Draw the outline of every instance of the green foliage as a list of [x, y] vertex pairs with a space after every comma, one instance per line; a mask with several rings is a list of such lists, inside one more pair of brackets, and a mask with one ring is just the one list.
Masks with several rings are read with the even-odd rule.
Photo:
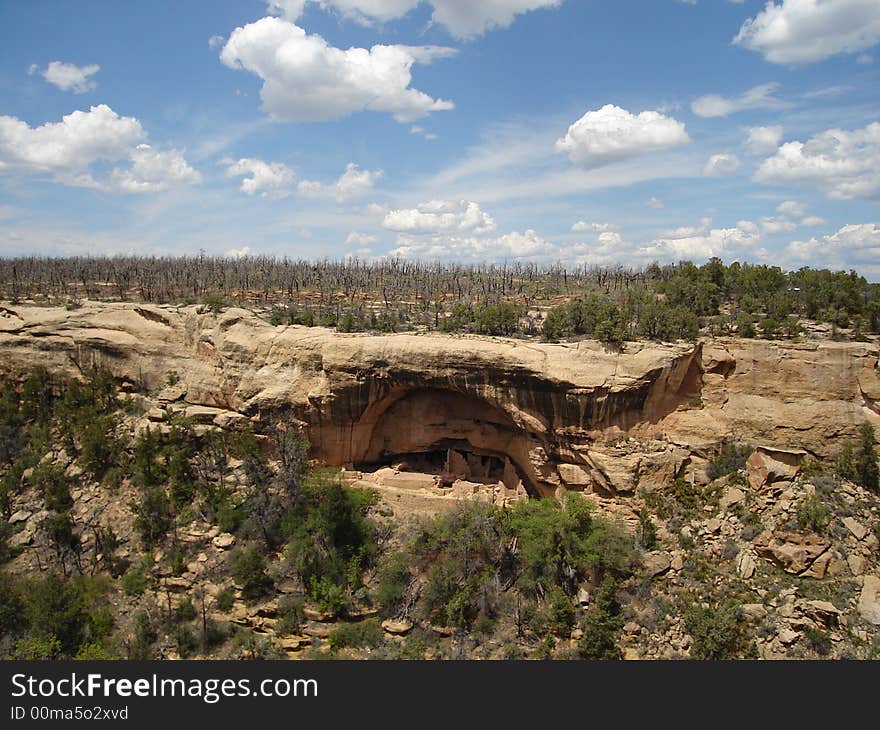
[[243, 597], [248, 600], [255, 600], [267, 594], [272, 586], [272, 581], [266, 571], [266, 561], [262, 554], [253, 546], [246, 546], [235, 550], [230, 557], [231, 571], [232, 576], [241, 589]]
[[725, 660], [743, 658], [755, 658], [757, 654], [754, 642], [748, 635], [747, 625], [741, 619], [738, 606], [729, 602], [713, 607], [706, 608], [700, 605], [693, 605], [684, 613], [684, 627], [693, 639], [690, 652], [692, 659], [711, 660]]
[[379, 565], [378, 572], [379, 582], [375, 597], [376, 602], [385, 616], [394, 616], [402, 605], [411, 577], [407, 556], [402, 553], [393, 553], [382, 560]]
[[331, 649], [336, 650], [347, 647], [358, 648], [375, 648], [382, 643], [384, 636], [383, 630], [376, 619], [367, 619], [356, 623], [342, 623], [332, 631], [328, 639]]
[[56, 660], [60, 658], [63, 652], [60, 642], [55, 636], [27, 636], [19, 639], [16, 643], [10, 659], [25, 661]]
[[831, 514], [830, 510], [819, 498], [816, 494], [810, 494], [799, 501], [796, 510], [796, 517], [798, 525], [802, 530], [810, 530], [820, 534], [824, 532], [828, 524]]
[[35, 467], [31, 476], [31, 482], [43, 495], [45, 509], [56, 512], [65, 512], [73, 506], [73, 500], [70, 493], [70, 486], [71, 480], [66, 476], [64, 467], [56, 464], [46, 463]]
[[80, 646], [74, 658], [75, 660], [84, 661], [104, 661], [115, 660], [118, 658], [112, 654], [99, 642], [87, 642]]
[[657, 545], [657, 531], [653, 521], [647, 509], [643, 507], [638, 514], [638, 518], [637, 539], [640, 546], [649, 551], [654, 549]]
[[6, 572], [0, 572], [0, 638], [17, 633], [24, 626], [24, 601], [22, 580]]
[[196, 618], [197, 614], [195, 607], [190, 599], [180, 601], [174, 612], [174, 617], [177, 622], [188, 622], [193, 620]]
[[228, 612], [233, 608], [235, 597], [235, 593], [233, 587], [225, 587], [218, 592], [215, 599], [217, 607], [220, 611]]
[[124, 592], [128, 595], [140, 595], [144, 593], [151, 581], [150, 568], [152, 560], [144, 559], [137, 565], [130, 568], [122, 577], [122, 585]]
[[173, 518], [170, 501], [164, 489], [159, 485], [143, 488], [138, 501], [130, 503], [130, 507], [135, 516], [134, 526], [139, 535], [144, 546], [148, 548], [155, 546], [166, 534], [173, 523]]
[[836, 460], [835, 465], [835, 473], [842, 479], [853, 482], [857, 481], [858, 477], [856, 469], [855, 456], [855, 450], [852, 442], [846, 442]]
[[362, 585], [363, 571], [374, 563], [377, 555], [375, 527], [366, 514], [379, 498], [373, 491], [346, 487], [331, 475], [318, 473], [311, 476], [303, 486], [296, 503], [290, 507], [283, 521], [283, 532], [288, 539], [285, 555], [292, 571], [301, 578], [315, 600], [338, 604], [337, 588], [343, 592], [348, 603]]
[[215, 314], [222, 312], [226, 305], [226, 300], [224, 296], [218, 293], [211, 293], [202, 298], [202, 304], [205, 308], [208, 311]]
[[875, 493], [880, 491], [880, 469], [875, 447], [875, 434], [873, 426], [866, 422], [861, 426], [859, 434], [859, 448], [855, 458], [855, 470], [858, 481], [865, 489]]
[[144, 611], [139, 611], [134, 618], [134, 630], [133, 635], [129, 637], [125, 644], [126, 656], [127, 660], [140, 661], [148, 660], [153, 658], [153, 652], [152, 647], [157, 637], [157, 633], [151, 622], [149, 615]]
[[621, 658], [621, 652], [617, 645], [619, 633], [624, 621], [620, 615], [621, 609], [616, 596], [617, 588], [615, 581], [611, 576], [606, 576], [599, 585], [594, 604], [587, 612], [582, 623], [583, 636], [578, 642], [578, 653], [583, 659], [594, 660], [616, 660]]
[[297, 596], [284, 596], [279, 603], [279, 619], [275, 626], [276, 633], [283, 635], [289, 635], [298, 633], [305, 621], [304, 606], [304, 602], [302, 598]]
[[29, 579], [24, 594], [24, 613], [30, 636], [42, 639], [57, 638], [63, 653], [70, 655], [75, 653], [84, 636], [88, 618], [82, 594], [73, 580], [65, 579], [52, 573]]
[[478, 334], [511, 336], [517, 331], [519, 324], [520, 311], [518, 307], [510, 303], [503, 303], [495, 305], [488, 305], [477, 308], [474, 313], [474, 329]]
[[818, 628], [807, 626], [804, 629], [805, 638], [812, 649], [822, 656], [826, 656], [830, 653], [832, 646], [831, 638], [829, 633]]

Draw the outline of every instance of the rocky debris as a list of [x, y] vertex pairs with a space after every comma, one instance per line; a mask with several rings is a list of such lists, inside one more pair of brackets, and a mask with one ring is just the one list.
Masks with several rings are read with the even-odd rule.
[[758, 446], [749, 457], [746, 464], [748, 482], [752, 489], [758, 489], [778, 481], [791, 480], [798, 474], [801, 464], [807, 455], [807, 451], [773, 448], [766, 446]]
[[742, 502], [745, 498], [745, 494], [740, 488], [727, 486], [724, 490], [719, 500], [719, 507], [725, 511], [731, 507]]
[[863, 584], [858, 603], [858, 609], [859, 613], [864, 620], [874, 625], [880, 626], [880, 577], [872, 575], [868, 575], [863, 577]]
[[781, 567], [786, 572], [792, 574], [801, 574], [808, 570], [820, 556], [827, 551], [831, 544], [827, 538], [816, 535], [807, 535], [791, 532], [783, 532], [773, 533], [765, 531], [755, 539], [753, 544], [758, 555]]

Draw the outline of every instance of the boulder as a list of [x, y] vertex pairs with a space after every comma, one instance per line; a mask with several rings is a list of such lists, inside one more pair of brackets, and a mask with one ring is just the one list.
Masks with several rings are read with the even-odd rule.
[[744, 579], [749, 579], [754, 575], [756, 568], [756, 563], [750, 551], [743, 550], [736, 556], [736, 569], [739, 576]]
[[858, 608], [859, 613], [864, 620], [876, 626], [880, 626], [880, 577], [871, 575], [863, 577], [863, 586], [859, 597]]
[[411, 631], [414, 626], [413, 622], [407, 619], [385, 619], [381, 625], [386, 632], [393, 635], [405, 635]]
[[758, 555], [779, 566], [786, 572], [792, 574], [799, 574], [809, 569], [820, 556], [827, 551], [831, 544], [826, 538], [816, 535], [805, 535], [787, 532], [773, 533], [766, 531], [755, 539], [753, 545]]
[[868, 533], [868, 530], [860, 523], [851, 517], [845, 517], [842, 521], [851, 534], [859, 541], [863, 540]]
[[566, 486], [571, 487], [587, 487], [593, 485], [593, 479], [588, 468], [580, 465], [567, 463], [560, 463], [557, 467], [560, 477]]
[[749, 484], [752, 489], [757, 489], [781, 480], [791, 480], [798, 474], [801, 464], [807, 455], [807, 451], [774, 448], [767, 446], [758, 446], [749, 457], [746, 463], [747, 475]]
[[802, 600], [796, 602], [796, 607], [806, 616], [826, 628], [832, 628], [838, 626], [841, 613], [832, 603], [820, 600]]
[[719, 505], [722, 510], [726, 510], [744, 500], [745, 496], [744, 492], [738, 488], [729, 486], [725, 488], [719, 501]]
[[653, 551], [643, 554], [642, 559], [645, 570], [650, 577], [654, 577], [662, 574], [668, 571], [671, 566], [671, 559], [669, 554], [664, 551]]
[[860, 576], [864, 574], [868, 567], [868, 561], [864, 556], [852, 553], [847, 556], [847, 563], [851, 573], [855, 576]]
[[236, 537], [229, 533], [222, 533], [213, 538], [212, 542], [215, 547], [224, 550], [231, 548], [236, 542]]

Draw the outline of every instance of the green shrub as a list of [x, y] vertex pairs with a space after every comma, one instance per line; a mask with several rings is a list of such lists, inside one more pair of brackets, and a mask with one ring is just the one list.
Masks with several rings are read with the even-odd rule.
[[374, 648], [380, 645], [384, 638], [384, 632], [376, 619], [367, 619], [357, 623], [343, 623], [331, 632], [328, 641], [332, 649], [336, 650], [347, 647], [358, 648]]
[[657, 545], [657, 529], [647, 509], [643, 508], [638, 512], [638, 519], [637, 538], [640, 545], [646, 550], [653, 550]]
[[124, 592], [128, 595], [142, 595], [146, 590], [150, 583], [151, 579], [149, 572], [149, 567], [144, 560], [136, 566], [130, 568], [122, 577], [122, 585]]
[[80, 646], [74, 658], [79, 661], [104, 661], [115, 660], [118, 658], [113, 655], [99, 642], [87, 642]]
[[275, 632], [284, 635], [295, 634], [299, 632], [305, 620], [304, 607], [304, 602], [302, 598], [293, 596], [286, 596], [279, 602], [279, 619], [275, 626]]
[[215, 598], [216, 604], [218, 609], [223, 612], [228, 612], [233, 608], [235, 597], [235, 593], [233, 587], [225, 587], [218, 592]]
[[802, 530], [810, 530], [820, 534], [824, 532], [828, 524], [831, 513], [828, 507], [815, 494], [811, 494], [799, 501], [796, 510], [796, 517], [798, 525]]
[[410, 570], [406, 556], [401, 553], [395, 553], [384, 559], [380, 564], [378, 571], [379, 583], [376, 593], [376, 601], [385, 616], [393, 616], [400, 608], [411, 578]]
[[616, 597], [617, 587], [615, 581], [607, 575], [598, 588], [594, 605], [587, 611], [582, 625], [583, 635], [578, 642], [578, 653], [583, 659], [594, 660], [616, 660], [621, 658], [621, 652], [617, 645], [619, 633], [623, 625], [623, 620], [620, 614], [620, 606]]
[[241, 588], [243, 597], [248, 600], [255, 600], [267, 594], [272, 586], [272, 581], [266, 572], [266, 561], [262, 554], [252, 545], [235, 550], [230, 559], [232, 576]]
[[716, 607], [705, 608], [699, 605], [692, 606], [684, 613], [684, 628], [693, 637], [690, 652], [692, 659], [719, 660], [745, 658], [754, 658], [757, 654], [754, 642], [748, 634], [747, 625], [741, 620], [738, 607], [731, 603], [724, 603]]

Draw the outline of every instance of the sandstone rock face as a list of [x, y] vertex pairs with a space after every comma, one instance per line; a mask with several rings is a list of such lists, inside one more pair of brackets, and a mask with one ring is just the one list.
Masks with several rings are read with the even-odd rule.
[[782, 532], [772, 534], [765, 532], [756, 538], [754, 544], [756, 552], [761, 556], [774, 563], [787, 572], [793, 574], [801, 574], [808, 570], [827, 551], [831, 544], [826, 538], [816, 535], [804, 535], [797, 533]]
[[[282, 410], [292, 415], [308, 434], [315, 457], [333, 465], [378, 468], [415, 455], [441, 459], [438, 473], [454, 451], [468, 468], [463, 478], [551, 496], [558, 486], [613, 495], [664, 486], [687, 468], [690, 478], [702, 479], [695, 452], [705, 454], [729, 434], [770, 447], [802, 448], [829, 456], [843, 438], [852, 438], [865, 418], [880, 424], [877, 414], [877, 346], [869, 343], [786, 344], [725, 339], [694, 345], [624, 344], [618, 351], [592, 341], [550, 344], [470, 336], [341, 334], [321, 328], [270, 325], [253, 312], [232, 307], [220, 314], [202, 313], [198, 307], [86, 302], [76, 310], [9, 305], [0, 321], [0, 377], [18, 377], [38, 365], [74, 377], [90, 365], [104, 366], [132, 387], [150, 389], [169, 410], [180, 409], [201, 421], [201, 429], [234, 427], [246, 418], [265, 419]], [[605, 445], [628, 436], [641, 443], [657, 442], [656, 450]]]

